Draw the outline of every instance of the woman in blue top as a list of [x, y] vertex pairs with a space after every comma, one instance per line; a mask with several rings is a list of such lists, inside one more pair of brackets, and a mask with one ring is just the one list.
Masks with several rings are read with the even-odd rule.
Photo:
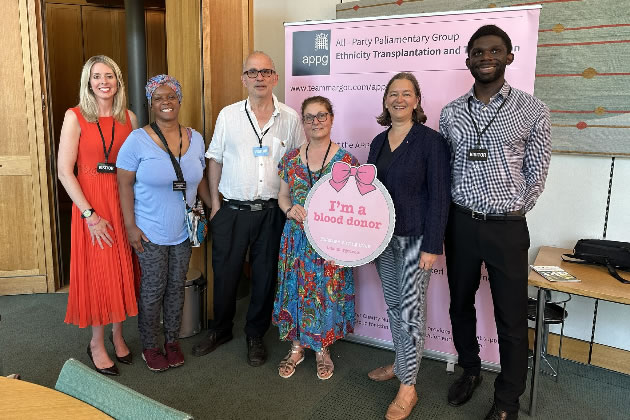
[[377, 368], [368, 374], [371, 379], [377, 381], [387, 380], [396, 376], [401, 382], [397, 396], [387, 410], [386, 419], [406, 419], [418, 400], [415, 388], [416, 378], [424, 344], [426, 313], [426, 293], [433, 264], [443, 249], [443, 241], [450, 201], [450, 159], [446, 141], [439, 133], [425, 126], [426, 117], [420, 105], [420, 89], [416, 78], [411, 73], [398, 73], [389, 82], [383, 98], [383, 112], [377, 119], [378, 123], [389, 128], [375, 137], [371, 144], [367, 162], [377, 166], [377, 177], [385, 186], [393, 199], [396, 215], [396, 223], [393, 236], [389, 244], [376, 261], [377, 270], [381, 278], [395, 351], [395, 360], [393, 365]]
[[[191, 254], [191, 248], [186, 225], [186, 208], [182, 189], [185, 188], [186, 202], [192, 207], [198, 194], [206, 205], [210, 205], [209, 189], [205, 175], [204, 140], [197, 131], [180, 126], [178, 118], [182, 97], [181, 88], [177, 80], [167, 75], [159, 75], [150, 79], [146, 86], [146, 95], [155, 117], [155, 123], [133, 131], [119, 152], [117, 162], [120, 200], [129, 242], [136, 252], [141, 269], [138, 324], [143, 348], [143, 358], [150, 370], [161, 371], [182, 365], [185, 361], [178, 342], [184, 299], [184, 285]], [[177, 176], [166, 146], [179, 163], [186, 186], [174, 184]], [[160, 313], [163, 309], [165, 337], [164, 354], [158, 346]], [[160, 138], [161, 134], [167, 145]]]

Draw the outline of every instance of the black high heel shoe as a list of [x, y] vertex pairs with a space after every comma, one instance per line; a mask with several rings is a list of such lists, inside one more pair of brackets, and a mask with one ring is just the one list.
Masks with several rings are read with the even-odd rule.
[[96, 371], [102, 374], [107, 375], [115, 376], [119, 376], [119, 371], [116, 365], [114, 364], [110, 367], [105, 368], [101, 369], [99, 368], [95, 365], [91, 350], [90, 344], [88, 344], [87, 349], [87, 353]]
[[132, 354], [131, 349], [127, 355], [120, 357], [116, 354], [115, 346], [113, 340], [113, 333], [111, 333], [109, 337], [109, 338], [111, 342], [113, 346], [114, 344], [114, 350], [117, 361], [124, 364], [131, 365], [132, 363]]

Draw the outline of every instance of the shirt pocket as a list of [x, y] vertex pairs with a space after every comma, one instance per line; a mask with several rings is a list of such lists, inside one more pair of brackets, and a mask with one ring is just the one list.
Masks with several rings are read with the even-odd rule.
[[287, 148], [287, 142], [279, 138], [274, 136], [273, 138], [272, 145], [272, 156], [275, 163], [279, 162], [286, 152]]

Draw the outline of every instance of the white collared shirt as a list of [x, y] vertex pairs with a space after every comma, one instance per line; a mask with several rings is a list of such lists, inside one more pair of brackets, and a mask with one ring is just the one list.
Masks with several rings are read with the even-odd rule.
[[[216, 122], [212, 140], [205, 155], [208, 159], [212, 159], [222, 165], [222, 172], [218, 190], [225, 198], [243, 201], [277, 199], [280, 186], [280, 178], [278, 174], [278, 163], [285, 153], [302, 145], [306, 140], [301, 120], [295, 110], [282, 103], [273, 95], [274, 112], [264, 127], [260, 128], [256, 117], [251, 109], [250, 102], [245, 100], [227, 106], [220, 111]], [[254, 157], [253, 148], [259, 146], [259, 138], [267, 131], [262, 140], [262, 146], [268, 146], [269, 152], [266, 157]], [[247, 113], [251, 116], [251, 124]]]

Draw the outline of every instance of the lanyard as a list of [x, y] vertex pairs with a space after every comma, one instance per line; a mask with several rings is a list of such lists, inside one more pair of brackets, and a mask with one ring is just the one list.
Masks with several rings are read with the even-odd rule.
[[511, 86], [507, 95], [503, 101], [500, 105], [495, 114], [485, 127], [480, 132], [478, 126], [472, 114], [471, 109], [471, 103], [472, 95], [468, 99], [468, 105], [467, 110], [470, 118], [477, 133], [477, 146], [479, 146], [481, 142], [481, 138], [483, 135], [492, 124], [495, 120], [502, 108], [505, 104], [511, 93], [512, 89]]
[[262, 136], [259, 137], [250, 115], [247, 109], [247, 100], [246, 98], [245, 106], [245, 110], [249, 120], [251, 126], [259, 142], [259, 145], [261, 149], [262, 147], [262, 141], [263, 137], [267, 134], [271, 127], [268, 127], [263, 133], [262, 131]]
[[[310, 145], [310, 141], [306, 147], [305, 153], [306, 157], [306, 163], [307, 169], [309, 176], [309, 184], [312, 189], [313, 184], [312, 175], [310, 168], [308, 164], [308, 149]], [[329, 153], [331, 147], [332, 141], [329, 141], [329, 144], [324, 157], [321, 168], [318, 171], [318, 176], [317, 180], [321, 179], [321, 172], [323, 171], [327, 157]]]
[[106, 163], [108, 163], [108, 158], [112, 148], [114, 142], [115, 126], [115, 119], [113, 119], [112, 130], [112, 135], [110, 144], [108, 149], [106, 149], [106, 144], [98, 119], [97, 120], [97, 125], [100, 135], [102, 142], [104, 152], [105, 162]]
[[[159, 127], [156, 123], [152, 123], [151, 126], [158, 136], [162, 142], [167, 152], [170, 156], [174, 158], [170, 150], [167, 142], [164, 136]], [[179, 126], [179, 138], [180, 142], [179, 147], [178, 163], [182, 164], [181, 163], [182, 143], [182, 133], [181, 126]]]

